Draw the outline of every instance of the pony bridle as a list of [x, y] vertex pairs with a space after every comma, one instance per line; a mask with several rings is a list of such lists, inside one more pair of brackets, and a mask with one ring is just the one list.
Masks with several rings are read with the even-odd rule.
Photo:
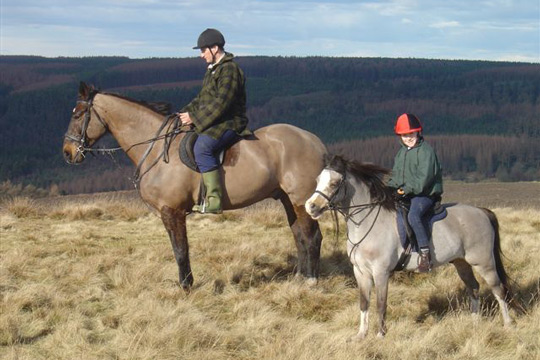
[[[328, 195], [319, 190], [315, 190], [314, 192], [322, 197], [328, 202], [327, 206], [329, 210], [333, 210], [336, 206], [333, 201], [334, 201], [345, 180], [345, 175], [339, 174], [342, 175], [340, 180], [338, 184], [332, 192], [332, 193]], [[329, 171], [335, 171], [328, 168], [323, 169]]]
[[81, 132], [78, 137], [70, 134], [67, 131], [64, 138], [74, 142], [78, 144], [76, 156], [81, 155], [84, 159], [86, 151], [93, 150], [87, 146], [87, 130], [90, 122], [91, 116], [93, 110], [97, 118], [102, 125], [106, 130], [109, 129], [107, 125], [97, 112], [93, 108], [93, 102], [95, 94], [92, 94], [88, 100], [78, 100], [76, 104], [86, 104], [86, 108], [84, 116], [83, 124], [81, 128]]

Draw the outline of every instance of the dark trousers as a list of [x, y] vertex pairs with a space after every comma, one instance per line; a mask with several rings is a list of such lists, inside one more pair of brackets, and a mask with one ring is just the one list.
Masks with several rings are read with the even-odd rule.
[[202, 134], [200, 134], [194, 144], [194, 151], [195, 161], [201, 173], [209, 172], [218, 168], [220, 164], [217, 158], [220, 152], [241, 138], [234, 130], [226, 130], [222, 136], [217, 140], [209, 136]]
[[425, 247], [429, 247], [429, 238], [427, 228], [427, 226], [423, 220], [424, 214], [432, 208], [434, 204], [434, 200], [428, 197], [420, 196], [415, 197], [411, 198], [411, 202], [410, 209], [408, 215], [408, 219], [409, 223], [415, 234], [418, 245], [420, 248]]

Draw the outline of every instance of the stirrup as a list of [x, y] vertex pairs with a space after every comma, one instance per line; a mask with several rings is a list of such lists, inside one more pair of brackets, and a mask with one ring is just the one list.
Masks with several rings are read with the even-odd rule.
[[206, 201], [205, 201], [201, 204], [195, 205], [192, 207], [192, 211], [193, 213], [208, 214], [222, 214], [222, 209], [217, 209], [212, 211], [208, 211], [208, 209], [206, 205]]

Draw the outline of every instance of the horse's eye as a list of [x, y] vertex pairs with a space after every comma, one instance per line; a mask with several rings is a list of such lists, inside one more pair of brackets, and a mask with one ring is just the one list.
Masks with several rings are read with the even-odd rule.
[[72, 113], [75, 113], [76, 111], [76, 107], [74, 107]]

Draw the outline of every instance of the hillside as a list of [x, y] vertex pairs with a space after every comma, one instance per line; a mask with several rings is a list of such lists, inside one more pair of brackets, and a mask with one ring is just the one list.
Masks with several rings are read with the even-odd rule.
[[[240, 57], [238, 61], [248, 77], [248, 112], [251, 127], [256, 128], [276, 122], [286, 122], [305, 128], [348, 153], [357, 153], [358, 142], [368, 142], [377, 137], [391, 135], [394, 119], [402, 112], [413, 112], [423, 120], [427, 134], [446, 138], [444, 143], [467, 142], [452, 154], [446, 157], [454, 162], [463, 162], [466, 166], [447, 166], [446, 176], [476, 179], [501, 175], [502, 180], [540, 180], [540, 153], [537, 140], [540, 136], [540, 65], [524, 63], [370, 58], [336, 58]], [[89, 185], [77, 190], [64, 187], [62, 191], [93, 191], [122, 189], [130, 186], [125, 175], [133, 170], [122, 157], [118, 160], [122, 166], [121, 171], [110, 161], [88, 161], [76, 170], [64, 164], [61, 155], [61, 144], [76, 98], [78, 82], [83, 80], [105, 90], [148, 101], [167, 101], [177, 110], [197, 93], [205, 68], [198, 58], [134, 60], [122, 57], [54, 58], [1, 56], [0, 64], [0, 180], [46, 187], [52, 184], [69, 184], [75, 179], [87, 181]], [[361, 155], [362, 160], [373, 161], [380, 156], [368, 147]], [[482, 152], [491, 154], [485, 157], [473, 146], [480, 138], [485, 145]], [[513, 143], [509, 148], [499, 146], [503, 143]], [[92, 173], [101, 175], [92, 179]], [[115, 144], [109, 139], [105, 143]]]
[[[0, 359], [192, 359], [277, 360], [436, 359], [441, 360], [538, 359], [540, 355], [538, 336], [540, 329], [540, 220], [539, 200], [529, 197], [526, 203], [493, 203], [493, 194], [523, 192], [516, 184], [503, 184], [502, 188], [470, 185], [476, 205], [493, 207], [500, 224], [503, 261], [515, 295], [527, 312], [524, 316], [511, 309], [515, 325], [504, 329], [497, 302], [480, 276], [480, 314], [471, 316], [469, 299], [454, 266], [448, 264], [435, 269], [431, 274], [394, 273], [388, 289], [387, 334], [385, 338], [377, 338], [376, 292], [372, 290], [368, 338], [360, 342], [347, 342], [357, 333], [360, 315], [357, 286], [346, 251], [345, 225], [341, 223], [339, 237], [334, 238], [335, 226], [329, 213], [320, 222], [323, 235], [320, 282], [312, 288], [294, 277], [297, 252], [285, 214], [278, 202], [270, 200], [252, 207], [215, 216], [191, 215], [187, 221], [191, 259], [196, 284], [188, 295], [178, 286], [178, 270], [168, 237], [161, 221], [132, 193], [56, 197], [37, 202], [19, 198], [0, 205], [0, 221], [2, 234], [0, 282], [3, 300], [0, 304]], [[447, 201], [463, 195], [461, 189], [454, 193], [449, 189]]]

